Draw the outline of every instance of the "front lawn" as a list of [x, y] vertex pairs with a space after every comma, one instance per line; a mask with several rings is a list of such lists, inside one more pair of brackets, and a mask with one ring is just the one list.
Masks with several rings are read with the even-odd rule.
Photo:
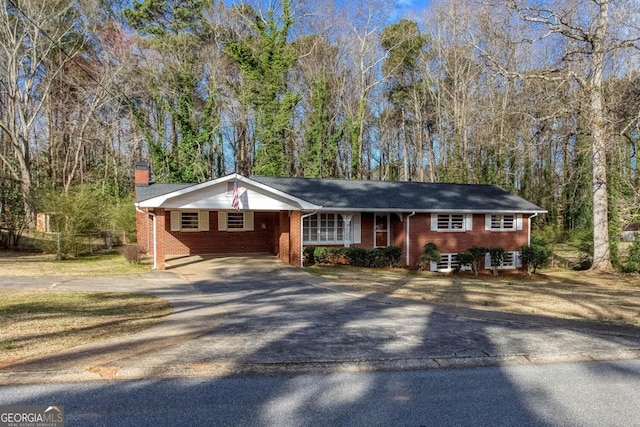
[[27, 291], [0, 291], [0, 366], [21, 359], [49, 353], [90, 342], [138, 332], [162, 321], [173, 310], [171, 305], [167, 300], [144, 294], [116, 292], [77, 292], [31, 290]]
[[462, 274], [449, 276], [436, 273], [411, 272], [401, 269], [373, 269], [337, 266], [333, 267], [311, 266], [306, 271], [363, 292], [383, 294], [441, 305], [511, 313], [516, 313], [570, 319], [591, 320], [640, 327], [640, 275], [595, 274], [585, 271], [576, 271], [561, 269], [546, 270], [542, 273], [529, 278], [525, 275], [481, 276]]
[[0, 270], [3, 276], [39, 277], [70, 276], [108, 276], [138, 274], [150, 271], [150, 264], [130, 264], [120, 252], [96, 253], [58, 261], [56, 256], [51, 254], [29, 253], [6, 251], [0, 251]]

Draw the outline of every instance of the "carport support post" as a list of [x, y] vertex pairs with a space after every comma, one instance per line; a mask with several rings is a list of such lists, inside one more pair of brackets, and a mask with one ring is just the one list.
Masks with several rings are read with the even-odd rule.
[[158, 270], [165, 270], [165, 253], [166, 255], [165, 241], [164, 237], [166, 232], [165, 210], [161, 208], [155, 210], [155, 219], [156, 225], [154, 230], [155, 234], [154, 236], [156, 253], [155, 252], [156, 268]]
[[302, 220], [300, 211], [291, 211], [290, 220], [290, 238], [289, 247], [290, 253], [289, 260], [289, 264], [293, 266], [298, 266], [302, 265]]
[[346, 214], [341, 214], [343, 221], [343, 229], [344, 247], [350, 247], [351, 241], [351, 223], [353, 215], [349, 213], [344, 213]]

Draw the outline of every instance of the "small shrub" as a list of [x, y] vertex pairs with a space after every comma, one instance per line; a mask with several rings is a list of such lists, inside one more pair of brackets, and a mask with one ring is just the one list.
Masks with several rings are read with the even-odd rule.
[[345, 248], [345, 254], [347, 258], [349, 265], [364, 267], [369, 267], [372, 263], [372, 255], [370, 251], [364, 248], [354, 247]]
[[457, 255], [457, 259], [459, 263], [460, 268], [464, 266], [470, 266], [475, 276], [477, 276], [479, 271], [481, 259], [485, 256], [487, 249], [482, 247], [473, 246], [466, 251]]
[[315, 252], [316, 247], [304, 247], [303, 252], [303, 260], [305, 265], [312, 265], [316, 263]]
[[505, 258], [506, 254], [506, 250], [501, 247], [492, 247], [487, 250], [488, 254], [489, 252], [491, 266], [494, 274], [496, 277], [498, 274], [498, 269], [502, 264]]
[[640, 240], [636, 238], [633, 242], [629, 250], [627, 265], [626, 270], [630, 272], [640, 272]]
[[371, 258], [369, 266], [377, 268], [393, 267], [399, 265], [399, 263], [402, 251], [400, 247], [392, 246], [387, 247], [383, 247], [375, 248], [371, 250]]
[[146, 251], [143, 247], [133, 244], [132, 244], [122, 246], [122, 252], [125, 258], [129, 263], [134, 264], [138, 264], [141, 262], [142, 258]]
[[386, 267], [395, 266], [399, 264], [401, 253], [401, 248], [397, 247], [385, 247], [370, 249], [355, 247], [311, 247], [304, 250], [305, 259], [311, 264], [342, 265], [348, 265], [362, 267]]
[[520, 255], [522, 262], [527, 266], [527, 275], [535, 274], [538, 268], [540, 268], [548, 266], [551, 260], [553, 253], [547, 242], [543, 239], [539, 238], [532, 238], [531, 245], [523, 245], [520, 249]]
[[427, 243], [424, 247], [421, 255], [419, 261], [418, 266], [420, 270], [430, 270], [430, 262], [436, 262], [440, 261], [441, 255], [437, 247], [434, 243]]

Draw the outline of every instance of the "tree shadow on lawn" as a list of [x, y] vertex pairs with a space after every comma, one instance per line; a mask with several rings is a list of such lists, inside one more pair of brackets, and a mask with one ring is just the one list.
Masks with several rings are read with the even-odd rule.
[[[212, 378], [155, 380], [99, 383], [88, 383], [61, 393], [57, 386], [39, 393], [38, 399], [64, 406], [69, 422], [88, 425], [136, 425], [142, 414], [147, 422], [160, 421], [166, 425], [200, 424], [204, 418], [215, 425], [458, 425], [463, 421], [478, 425], [553, 425], [554, 416], [580, 424], [589, 424], [592, 414], [575, 412], [558, 404], [552, 391], [539, 384], [523, 386], [498, 356], [510, 355], [523, 360], [539, 351], [565, 353], [590, 349], [606, 351], [640, 347], [640, 337], [587, 329], [582, 322], [563, 321], [557, 324], [523, 321], [519, 315], [498, 319], [486, 318], [486, 312], [471, 310], [442, 310], [426, 304], [383, 297], [362, 295], [289, 270], [272, 267], [270, 271], [248, 266], [245, 271], [221, 267], [217, 268], [215, 277], [193, 283], [213, 303], [224, 307], [225, 315], [223, 323], [199, 338], [166, 349], [163, 364], [213, 364], [223, 361], [233, 362], [237, 368], [256, 367], [253, 377], [232, 375]], [[406, 371], [394, 374], [374, 369], [388, 361], [387, 370], [397, 370], [408, 361], [413, 368], [458, 366], [495, 365], [491, 367], [453, 370], [439, 369]], [[324, 363], [325, 373], [287, 374], [288, 367]], [[273, 376], [259, 376], [259, 368], [278, 366]], [[14, 398], [10, 404], [28, 403], [26, 398]], [[640, 376], [638, 370], [628, 369], [626, 375]], [[615, 361], [609, 369], [623, 371]], [[344, 367], [358, 371], [349, 373], [341, 372]], [[137, 362], [145, 363], [145, 354]], [[158, 355], [151, 353], [148, 362]]]

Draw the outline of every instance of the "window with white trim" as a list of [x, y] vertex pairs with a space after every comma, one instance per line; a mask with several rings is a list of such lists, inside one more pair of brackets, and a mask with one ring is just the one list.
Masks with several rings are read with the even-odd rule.
[[[505, 253], [504, 258], [502, 262], [498, 267], [498, 269], [513, 269], [521, 267], [521, 262], [520, 255], [518, 251], [509, 251]], [[489, 254], [490, 253], [486, 253], [485, 258], [485, 268], [490, 269], [492, 268], [491, 263], [491, 258]]]
[[459, 262], [457, 258], [457, 253], [445, 253], [441, 255], [440, 261], [436, 265], [438, 271], [450, 271], [455, 270], [459, 266]]
[[[345, 225], [341, 213], [318, 213], [303, 218], [303, 244], [343, 244], [345, 240]], [[352, 243], [361, 243], [360, 230], [360, 214], [354, 214], [350, 223], [350, 237], [349, 241]]]
[[199, 227], [199, 216], [198, 212], [180, 212], [180, 224], [182, 230], [197, 230]]
[[227, 215], [227, 229], [244, 229], [244, 213], [242, 212], [228, 212]]
[[491, 230], [512, 230], [516, 228], [516, 220], [515, 215], [511, 214], [501, 214], [497, 215], [491, 215]]
[[492, 231], [511, 231], [522, 230], [522, 214], [486, 214], [485, 229]]
[[454, 231], [459, 232], [469, 231], [472, 230], [473, 224], [473, 214], [451, 213], [431, 213], [431, 231], [446, 232]]
[[254, 231], [254, 212], [248, 211], [218, 211], [218, 231]]
[[189, 211], [170, 211], [170, 227], [171, 231], [195, 232], [202, 231], [209, 231], [209, 212], [207, 211], [187, 210]]

